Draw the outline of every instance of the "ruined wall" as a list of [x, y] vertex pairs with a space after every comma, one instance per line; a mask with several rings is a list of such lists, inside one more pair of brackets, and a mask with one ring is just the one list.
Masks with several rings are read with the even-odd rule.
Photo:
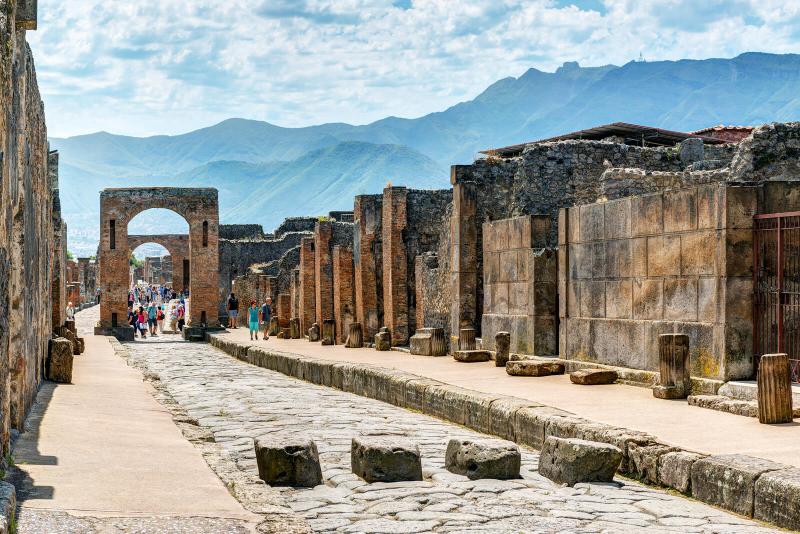
[[545, 248], [550, 231], [550, 220], [548, 216], [525, 216], [483, 223], [484, 291], [482, 322], [483, 347], [494, 351], [496, 334], [501, 331], [510, 332], [511, 352], [533, 355], [546, 356], [558, 354], [558, 310], [556, 250]]
[[692, 375], [699, 377], [726, 380], [747, 378], [753, 373], [752, 308], [752, 217], [757, 211], [757, 190], [751, 187], [734, 187], [723, 184], [711, 184], [660, 193], [574, 207], [561, 211], [559, 233], [559, 266], [561, 333], [561, 357], [654, 371], [658, 371], [658, 334], [680, 332], [689, 335]]
[[66, 267], [67, 255], [67, 223], [62, 219], [59, 192], [59, 180], [58, 167], [59, 155], [57, 151], [51, 151], [48, 156], [48, 177], [50, 184], [52, 209], [51, 214], [51, 221], [53, 236], [51, 247], [51, 314], [53, 327], [63, 326], [66, 319], [67, 293]]
[[299, 279], [300, 286], [299, 293], [299, 309], [297, 314], [301, 321], [301, 330], [305, 336], [312, 324], [316, 322], [316, 272], [315, 249], [315, 239], [312, 237], [305, 237], [301, 239], [299, 268], [300, 272]]
[[288, 217], [274, 231], [275, 238], [279, 238], [287, 233], [296, 232], [304, 232], [313, 233], [318, 217]]
[[240, 313], [238, 319], [238, 324], [243, 327], [248, 327], [249, 314], [246, 312], [249, 307], [251, 301], [255, 300], [259, 306], [264, 303], [267, 297], [271, 297], [272, 294], [269, 277], [265, 274], [257, 272], [249, 272], [244, 275], [238, 277], [234, 280], [233, 289], [240, 303]]
[[[226, 316], [225, 303], [231, 290], [231, 281], [238, 276], [245, 274], [250, 266], [256, 264], [266, 264], [280, 260], [287, 251], [298, 246], [302, 237], [309, 235], [304, 232], [283, 232], [279, 237], [273, 238], [266, 237], [255, 239], [219, 239], [219, 274], [220, 313]], [[271, 275], [277, 274], [273, 267]], [[288, 290], [288, 280], [285, 288]]]
[[354, 230], [353, 251], [355, 294], [356, 321], [363, 324], [365, 339], [372, 339], [383, 324], [383, 285], [382, 218], [382, 209], [383, 195], [360, 195], [355, 197], [354, 206]]
[[336, 325], [336, 339], [338, 344], [344, 344], [349, 331], [349, 327], [355, 320], [354, 268], [353, 259], [353, 252], [351, 248], [338, 245], [333, 247], [333, 273], [334, 293], [333, 298], [334, 318]]
[[48, 173], [48, 148], [43, 105], [39, 94], [33, 59], [25, 38], [25, 28], [35, 29], [35, 8], [31, 11], [33, 19], [17, 20], [18, 10], [35, 6], [2, 0], [0, 6], [0, 98], [3, 112], [0, 116], [0, 145], [2, 173], [0, 188], [0, 442], [3, 454], [8, 452], [10, 429], [21, 428], [39, 385], [53, 325], [52, 271], [51, 256], [54, 244], [53, 212], [54, 202], [53, 184]]
[[220, 239], [230, 240], [247, 239], [261, 239], [265, 237], [265, 234], [261, 225], [257, 224], [221, 224], [219, 228]]
[[334, 320], [334, 292], [333, 259], [334, 247], [338, 246], [349, 249], [353, 247], [353, 224], [333, 221], [318, 221], [315, 226], [314, 241], [315, 289], [315, 321], [321, 325], [324, 320]]

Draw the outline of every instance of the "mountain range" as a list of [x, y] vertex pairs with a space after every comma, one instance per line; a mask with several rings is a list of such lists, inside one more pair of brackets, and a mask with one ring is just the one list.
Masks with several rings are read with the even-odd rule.
[[[62, 210], [70, 229], [70, 249], [80, 255], [93, 253], [96, 247], [100, 189], [107, 187], [147, 185], [186, 185], [218, 187], [222, 223], [257, 222], [272, 230], [285, 216], [323, 214], [335, 209], [351, 209], [354, 194], [379, 192], [387, 182], [419, 188], [446, 188], [449, 164], [472, 162], [480, 150], [538, 139], [611, 122], [625, 121], [687, 132], [716, 124], [750, 125], [800, 119], [800, 54], [746, 53], [731, 59], [631, 62], [622, 66], [582, 67], [570, 61], [552, 73], [530, 69], [518, 78], [502, 78], [473, 99], [415, 119], [389, 117], [363, 126], [335, 123], [299, 128], [286, 128], [260, 121], [233, 119], [182, 135], [139, 138], [101, 132], [67, 138], [51, 138], [51, 148], [59, 150]], [[136, 231], [166, 232], [146, 225]]]

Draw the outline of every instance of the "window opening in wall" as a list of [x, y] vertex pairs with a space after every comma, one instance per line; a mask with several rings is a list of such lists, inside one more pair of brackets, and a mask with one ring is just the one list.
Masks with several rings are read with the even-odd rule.
[[112, 327], [115, 328], [118, 326], [118, 317], [117, 313], [112, 313], [111, 318]]
[[115, 231], [116, 223], [115, 219], [111, 219], [109, 222], [110, 242], [110, 250], [114, 250], [116, 246], [116, 238]]
[[203, 223], [202, 246], [207, 248], [208, 244], [208, 221], [204, 221]]

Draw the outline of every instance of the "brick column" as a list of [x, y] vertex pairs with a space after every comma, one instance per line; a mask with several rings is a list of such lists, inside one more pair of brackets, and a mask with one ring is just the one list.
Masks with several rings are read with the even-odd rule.
[[299, 293], [299, 315], [301, 322], [301, 330], [303, 334], [307, 334], [307, 331], [316, 320], [315, 304], [316, 300], [315, 247], [314, 238], [310, 237], [301, 238], [300, 253], [300, 264], [299, 268], [300, 272], [299, 280], [300, 284]]
[[300, 317], [300, 268], [296, 268], [291, 272], [290, 289], [290, 296], [291, 298], [290, 307], [291, 318]]
[[[453, 212], [451, 220], [451, 261], [452, 283], [451, 336], [451, 347], [457, 346], [458, 333], [461, 327], [477, 327], [477, 199], [476, 195], [477, 189], [475, 182], [453, 183]], [[461, 166], [454, 166], [452, 170], [454, 177]]]
[[282, 293], [277, 296], [276, 313], [279, 324], [282, 328], [288, 328], [290, 317], [290, 295], [286, 293]]
[[336, 336], [338, 345], [345, 343], [348, 333], [350, 324], [355, 321], [354, 276], [353, 251], [347, 248], [336, 245], [333, 250], [333, 278], [334, 300], [334, 317], [336, 324]]
[[392, 335], [392, 345], [407, 345], [409, 340], [408, 293], [408, 262], [406, 248], [404, 241], [404, 234], [407, 224], [407, 189], [403, 187], [389, 187], [384, 190], [382, 215], [383, 257], [383, 281], [384, 325], [388, 327]]
[[327, 221], [316, 222], [314, 239], [315, 247], [316, 305], [316, 321], [321, 327], [323, 320], [333, 320], [333, 266], [331, 246], [333, 231], [331, 223]]
[[362, 323], [365, 339], [372, 339], [383, 324], [382, 233], [382, 195], [360, 195], [355, 197], [354, 210], [354, 248], [353, 253], [354, 269], [356, 321]]

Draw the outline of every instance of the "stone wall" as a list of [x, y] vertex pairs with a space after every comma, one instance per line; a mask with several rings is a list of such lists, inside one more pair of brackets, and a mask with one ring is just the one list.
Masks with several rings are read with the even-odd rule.
[[289, 217], [282, 222], [274, 232], [275, 237], [278, 238], [288, 233], [295, 232], [304, 232], [313, 233], [318, 217]]
[[265, 237], [262, 225], [256, 224], [221, 224], [219, 234], [220, 239], [230, 240], [247, 239], [261, 239]]
[[[48, 171], [48, 149], [44, 110], [38, 88], [32, 55], [26, 41], [25, 30], [36, 28], [35, 10], [23, 20], [16, 20], [20, 3], [0, 0], [0, 100], [4, 112], [0, 116], [0, 216], [0, 341], [0, 446], [4, 456], [9, 450], [9, 436], [12, 429], [20, 430], [41, 381], [49, 343], [56, 320], [62, 319], [60, 313], [53, 313], [54, 301], [61, 308], [61, 263], [65, 258], [66, 226], [55, 224], [58, 212], [57, 171]], [[57, 269], [58, 296], [52, 295], [54, 274]], [[57, 159], [49, 158], [53, 165], [57, 165]]]
[[483, 223], [484, 291], [482, 323], [483, 347], [494, 351], [496, 333], [502, 331], [510, 332], [511, 352], [545, 356], [558, 355], [558, 311], [556, 251], [552, 249], [545, 249], [550, 231], [550, 220], [548, 216], [524, 216]]
[[366, 339], [372, 339], [383, 324], [383, 276], [382, 227], [382, 211], [383, 195], [360, 195], [355, 197], [354, 206], [354, 237], [353, 248], [355, 295], [356, 321], [361, 323]]
[[753, 371], [752, 347], [752, 217], [757, 211], [758, 194], [756, 188], [709, 184], [660, 193], [574, 207], [561, 211], [559, 231], [559, 265], [561, 333], [561, 358], [583, 360], [652, 371], [658, 371], [658, 334], [680, 332], [689, 335], [692, 374], [697, 377], [725, 380], [749, 378]]
[[352, 249], [353, 241], [353, 223], [343, 223], [330, 220], [321, 220], [316, 223], [314, 235], [315, 302], [315, 321], [320, 325], [326, 320], [334, 320], [334, 294], [333, 253], [336, 246]]

